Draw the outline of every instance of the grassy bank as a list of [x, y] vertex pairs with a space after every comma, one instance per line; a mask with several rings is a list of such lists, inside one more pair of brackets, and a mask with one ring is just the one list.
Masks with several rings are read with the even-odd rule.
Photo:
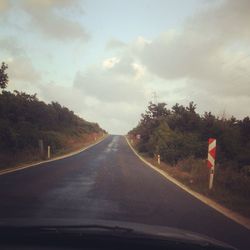
[[[85, 134], [74, 136], [60, 135], [63, 143], [60, 148], [51, 148], [51, 159], [60, 156], [79, 150], [88, 146], [103, 139], [107, 135], [102, 133], [95, 133], [91, 134]], [[47, 160], [47, 152], [48, 151], [44, 150], [44, 155], [41, 155], [38, 149], [27, 149], [16, 153], [2, 154], [0, 152], [0, 170], [2, 170], [16, 167], [34, 163], [39, 162], [43, 160]]]
[[177, 180], [193, 190], [204, 195], [222, 205], [246, 217], [250, 218], [250, 178], [247, 171], [243, 172], [239, 172], [235, 169], [230, 167], [224, 168], [220, 165], [216, 166], [215, 173], [214, 182], [214, 186], [212, 190], [208, 189], [209, 172], [206, 164], [206, 160], [190, 158], [185, 159], [180, 161], [174, 166], [167, 164], [163, 162], [159, 165], [156, 158], [152, 158], [147, 154], [138, 152], [138, 148], [135, 142], [132, 145], [143, 158], [158, 168], [164, 171], [168, 174], [173, 177]]
[[3, 91], [0, 94], [0, 169], [10, 168], [22, 164], [39, 161], [47, 159], [47, 149], [50, 145], [52, 156], [57, 156], [77, 149], [85, 146], [85, 145], [94, 141], [101, 136], [106, 133], [97, 123], [90, 122], [78, 116], [72, 111], [56, 102], [46, 103], [38, 99], [36, 94], [32, 95], [16, 91], [13, 92]]
[[[209, 112], [205, 112], [201, 114], [196, 111], [196, 104], [190, 102], [186, 107], [177, 103], [170, 108], [165, 102], [161, 103], [154, 103], [150, 102], [147, 108], [143, 114], [137, 126], [129, 132], [130, 138], [134, 140], [138, 152], [143, 153], [147, 160], [158, 166], [153, 155], [160, 155], [162, 163], [159, 167], [179, 181], [194, 190], [204, 195], [222, 205], [245, 216], [250, 217], [250, 118], [237, 119], [233, 116], [228, 118], [216, 116]], [[209, 172], [206, 162], [209, 138], [216, 138], [216, 164], [215, 171], [214, 186], [212, 190], [208, 190]]]

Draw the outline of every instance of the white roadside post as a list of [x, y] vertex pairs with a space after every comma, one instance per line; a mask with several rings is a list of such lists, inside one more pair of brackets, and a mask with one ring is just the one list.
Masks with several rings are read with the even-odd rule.
[[214, 172], [215, 168], [215, 164], [216, 148], [216, 139], [212, 138], [209, 138], [208, 143], [208, 156], [207, 165], [210, 170], [209, 181], [209, 190], [211, 190], [213, 186]]
[[51, 148], [52, 147], [48, 146], [48, 159], [50, 159], [51, 155]]
[[157, 157], [157, 161], [160, 166], [161, 158], [160, 160], [160, 155], [158, 153]]

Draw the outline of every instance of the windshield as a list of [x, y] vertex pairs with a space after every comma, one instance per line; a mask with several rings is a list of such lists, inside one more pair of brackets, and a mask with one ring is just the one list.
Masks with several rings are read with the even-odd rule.
[[[250, 242], [250, 122], [249, 114], [250, 96], [250, 2], [246, 0], [201, 1], [197, 0], [180, 1], [168, 0], [105, 1], [55, 0], [0, 0], [0, 206], [0, 225], [38, 225], [91, 225], [101, 221], [100, 227], [114, 226], [133, 229], [136, 224], [154, 226], [200, 234], [228, 244], [240, 249], [248, 249]], [[151, 234], [163, 234], [164, 229], [155, 228]]]

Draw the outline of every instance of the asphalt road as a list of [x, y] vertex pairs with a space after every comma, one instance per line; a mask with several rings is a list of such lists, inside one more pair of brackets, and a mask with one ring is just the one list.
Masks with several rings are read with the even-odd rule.
[[137, 158], [131, 150], [122, 136], [109, 136], [105, 140], [93, 147], [76, 155], [60, 160], [48, 163], [0, 176], [0, 218], [37, 218], [84, 218], [107, 219], [135, 222], [173, 227], [201, 233], [211, 237], [231, 244], [242, 249], [250, 249], [250, 231], [204, 204], [169, 181], [147, 166]]

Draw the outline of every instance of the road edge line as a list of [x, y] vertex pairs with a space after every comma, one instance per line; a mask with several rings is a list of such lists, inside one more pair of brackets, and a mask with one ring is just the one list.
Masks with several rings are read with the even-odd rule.
[[108, 137], [110, 136], [108, 135], [106, 136], [105, 136], [96, 142], [94, 143], [77, 150], [69, 153], [64, 154], [48, 160], [41, 161], [34, 163], [29, 164], [17, 167], [12, 168], [8, 168], [0, 171], [0, 176], [3, 175], [10, 173], [20, 171], [29, 168], [37, 166], [42, 164], [45, 163], [51, 162], [67, 158], [80, 153], [98, 144]]
[[250, 230], [250, 219], [247, 218], [225, 207], [197, 192], [192, 190], [188, 187], [177, 180], [168, 174], [164, 171], [156, 167], [152, 164], [147, 161], [141, 156], [139, 155], [130, 143], [127, 137], [125, 136], [124, 136], [129, 146], [136, 156], [148, 166], [154, 170], [179, 187], [207, 205], [212, 208], [219, 212], [225, 216], [241, 225]]

